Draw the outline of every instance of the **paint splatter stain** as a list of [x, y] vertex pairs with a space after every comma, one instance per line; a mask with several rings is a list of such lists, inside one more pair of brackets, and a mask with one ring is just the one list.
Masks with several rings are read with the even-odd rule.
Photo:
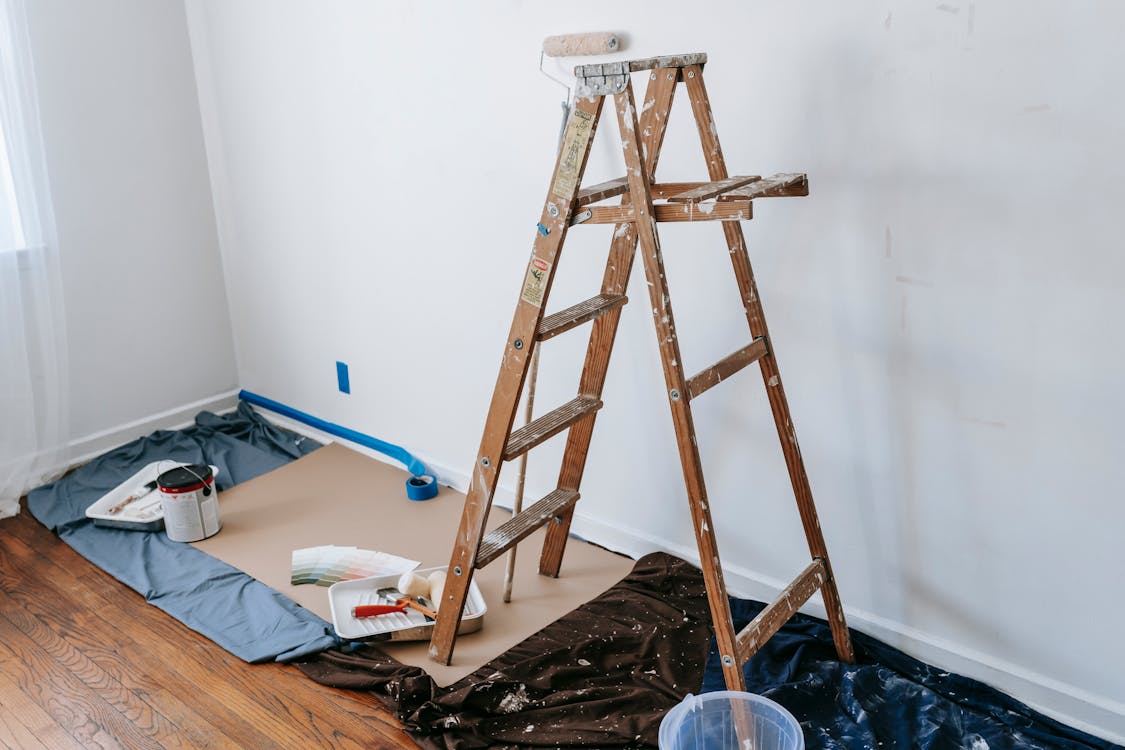
[[884, 21], [884, 28], [890, 30], [892, 23], [892, 12], [889, 11]]
[[520, 711], [526, 707], [531, 701], [524, 684], [520, 684], [517, 690], [506, 694], [497, 706], [498, 713], [508, 714]]

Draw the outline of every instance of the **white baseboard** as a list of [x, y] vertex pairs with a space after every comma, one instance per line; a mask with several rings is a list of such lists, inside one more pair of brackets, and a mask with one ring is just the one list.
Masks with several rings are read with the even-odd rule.
[[174, 430], [190, 426], [199, 412], [205, 410], [217, 413], [228, 411], [237, 406], [239, 390], [234, 390], [213, 396], [73, 440], [69, 444], [70, 466], [79, 465], [109, 450], [160, 429]]

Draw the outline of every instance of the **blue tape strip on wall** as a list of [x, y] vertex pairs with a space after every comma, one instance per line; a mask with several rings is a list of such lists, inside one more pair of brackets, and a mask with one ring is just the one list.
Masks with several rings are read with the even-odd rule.
[[239, 393], [239, 399], [249, 403], [303, 423], [329, 434], [345, 439], [389, 456], [402, 463], [413, 476], [407, 480], [405, 484], [407, 497], [412, 500], [425, 500], [435, 497], [438, 493], [438, 484], [434, 475], [428, 471], [424, 464], [405, 449], [400, 446], [386, 442], [343, 426], [323, 420], [273, 400], [242, 389]]

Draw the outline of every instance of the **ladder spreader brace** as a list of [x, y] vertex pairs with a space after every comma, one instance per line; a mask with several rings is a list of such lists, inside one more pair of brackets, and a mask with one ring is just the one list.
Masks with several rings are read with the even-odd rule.
[[[695, 534], [726, 685], [731, 690], [746, 690], [742, 666], [817, 590], [821, 591], [838, 655], [842, 661], [853, 662], [852, 646], [739, 221], [750, 219], [755, 198], [808, 195], [808, 183], [805, 174], [780, 174], [772, 177], [728, 176], [702, 75], [705, 53], [577, 66], [576, 104], [568, 120], [507, 342], [456, 539], [431, 641], [430, 657], [448, 665], [474, 569], [482, 568], [542, 526], [547, 526], [539, 567], [540, 575], [558, 576], [608, 367], [636, 249], [640, 247]], [[741, 369], [755, 362], [759, 364], [812, 560], [793, 582], [741, 632], [734, 631], [695, 434], [690, 402]], [[717, 363], [689, 377], [683, 368], [656, 225], [674, 221], [720, 221], [750, 329], [750, 342]], [[513, 431], [513, 424], [534, 346], [587, 322], [593, 323], [576, 398]], [[501, 466], [564, 430], [568, 435], [557, 488], [486, 535], [485, 529]], [[550, 315], [544, 314], [561, 248], [571, 225], [615, 224], [600, 292], [590, 299]], [[654, 183], [654, 177], [677, 83], [685, 84], [709, 171], [709, 182]], [[580, 185], [604, 103], [613, 96], [627, 176], [582, 189]], [[651, 70], [638, 120], [630, 73]], [[601, 204], [620, 195], [619, 205]]]

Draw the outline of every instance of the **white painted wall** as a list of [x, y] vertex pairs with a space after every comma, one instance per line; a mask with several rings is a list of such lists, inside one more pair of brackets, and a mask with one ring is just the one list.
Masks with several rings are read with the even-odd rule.
[[27, 4], [44, 138], [61, 254], [69, 344], [71, 433], [75, 459], [104, 450], [147, 431], [191, 419], [199, 408], [229, 404], [237, 378], [184, 6], [177, 0], [103, 0], [77, 3], [64, 0], [36, 0]]
[[[1113, 219], [1125, 199], [1123, 133], [1125, 66], [1119, 38], [1125, 6], [1110, 2], [786, 3], [573, 2], [566, 6], [505, 1], [451, 4], [188, 0], [188, 11], [242, 387], [408, 447], [462, 483], [474, 456], [553, 160], [562, 88], [538, 75], [538, 44], [548, 34], [607, 28], [629, 32], [629, 56], [706, 50], [708, 82], [727, 158], [733, 173], [809, 172], [811, 197], [759, 202], [747, 235], [822, 520], [852, 624], [938, 664], [977, 676], [1105, 736], [1125, 737], [1125, 682], [1118, 624], [1123, 617], [1122, 398], [1123, 259]], [[634, 278], [586, 476], [577, 529], [604, 543], [639, 553], [656, 547], [695, 554], [642, 280]], [[724, 558], [736, 591], [766, 597], [804, 565], [803, 542], [759, 379], [747, 372], [698, 401], [695, 416]], [[685, 361], [698, 370], [748, 341], [718, 225], [664, 226], [664, 248]], [[610, 229], [588, 227], [570, 233], [551, 310], [595, 294]], [[585, 338], [574, 332], [547, 345], [538, 399], [544, 410], [573, 396]], [[662, 180], [705, 177], [686, 101], [680, 97], [661, 163]], [[620, 175], [614, 120], [605, 119], [586, 182]], [[562, 440], [533, 455], [529, 485], [539, 494], [553, 487]], [[334, 361], [351, 364], [352, 396], [336, 392]]]

